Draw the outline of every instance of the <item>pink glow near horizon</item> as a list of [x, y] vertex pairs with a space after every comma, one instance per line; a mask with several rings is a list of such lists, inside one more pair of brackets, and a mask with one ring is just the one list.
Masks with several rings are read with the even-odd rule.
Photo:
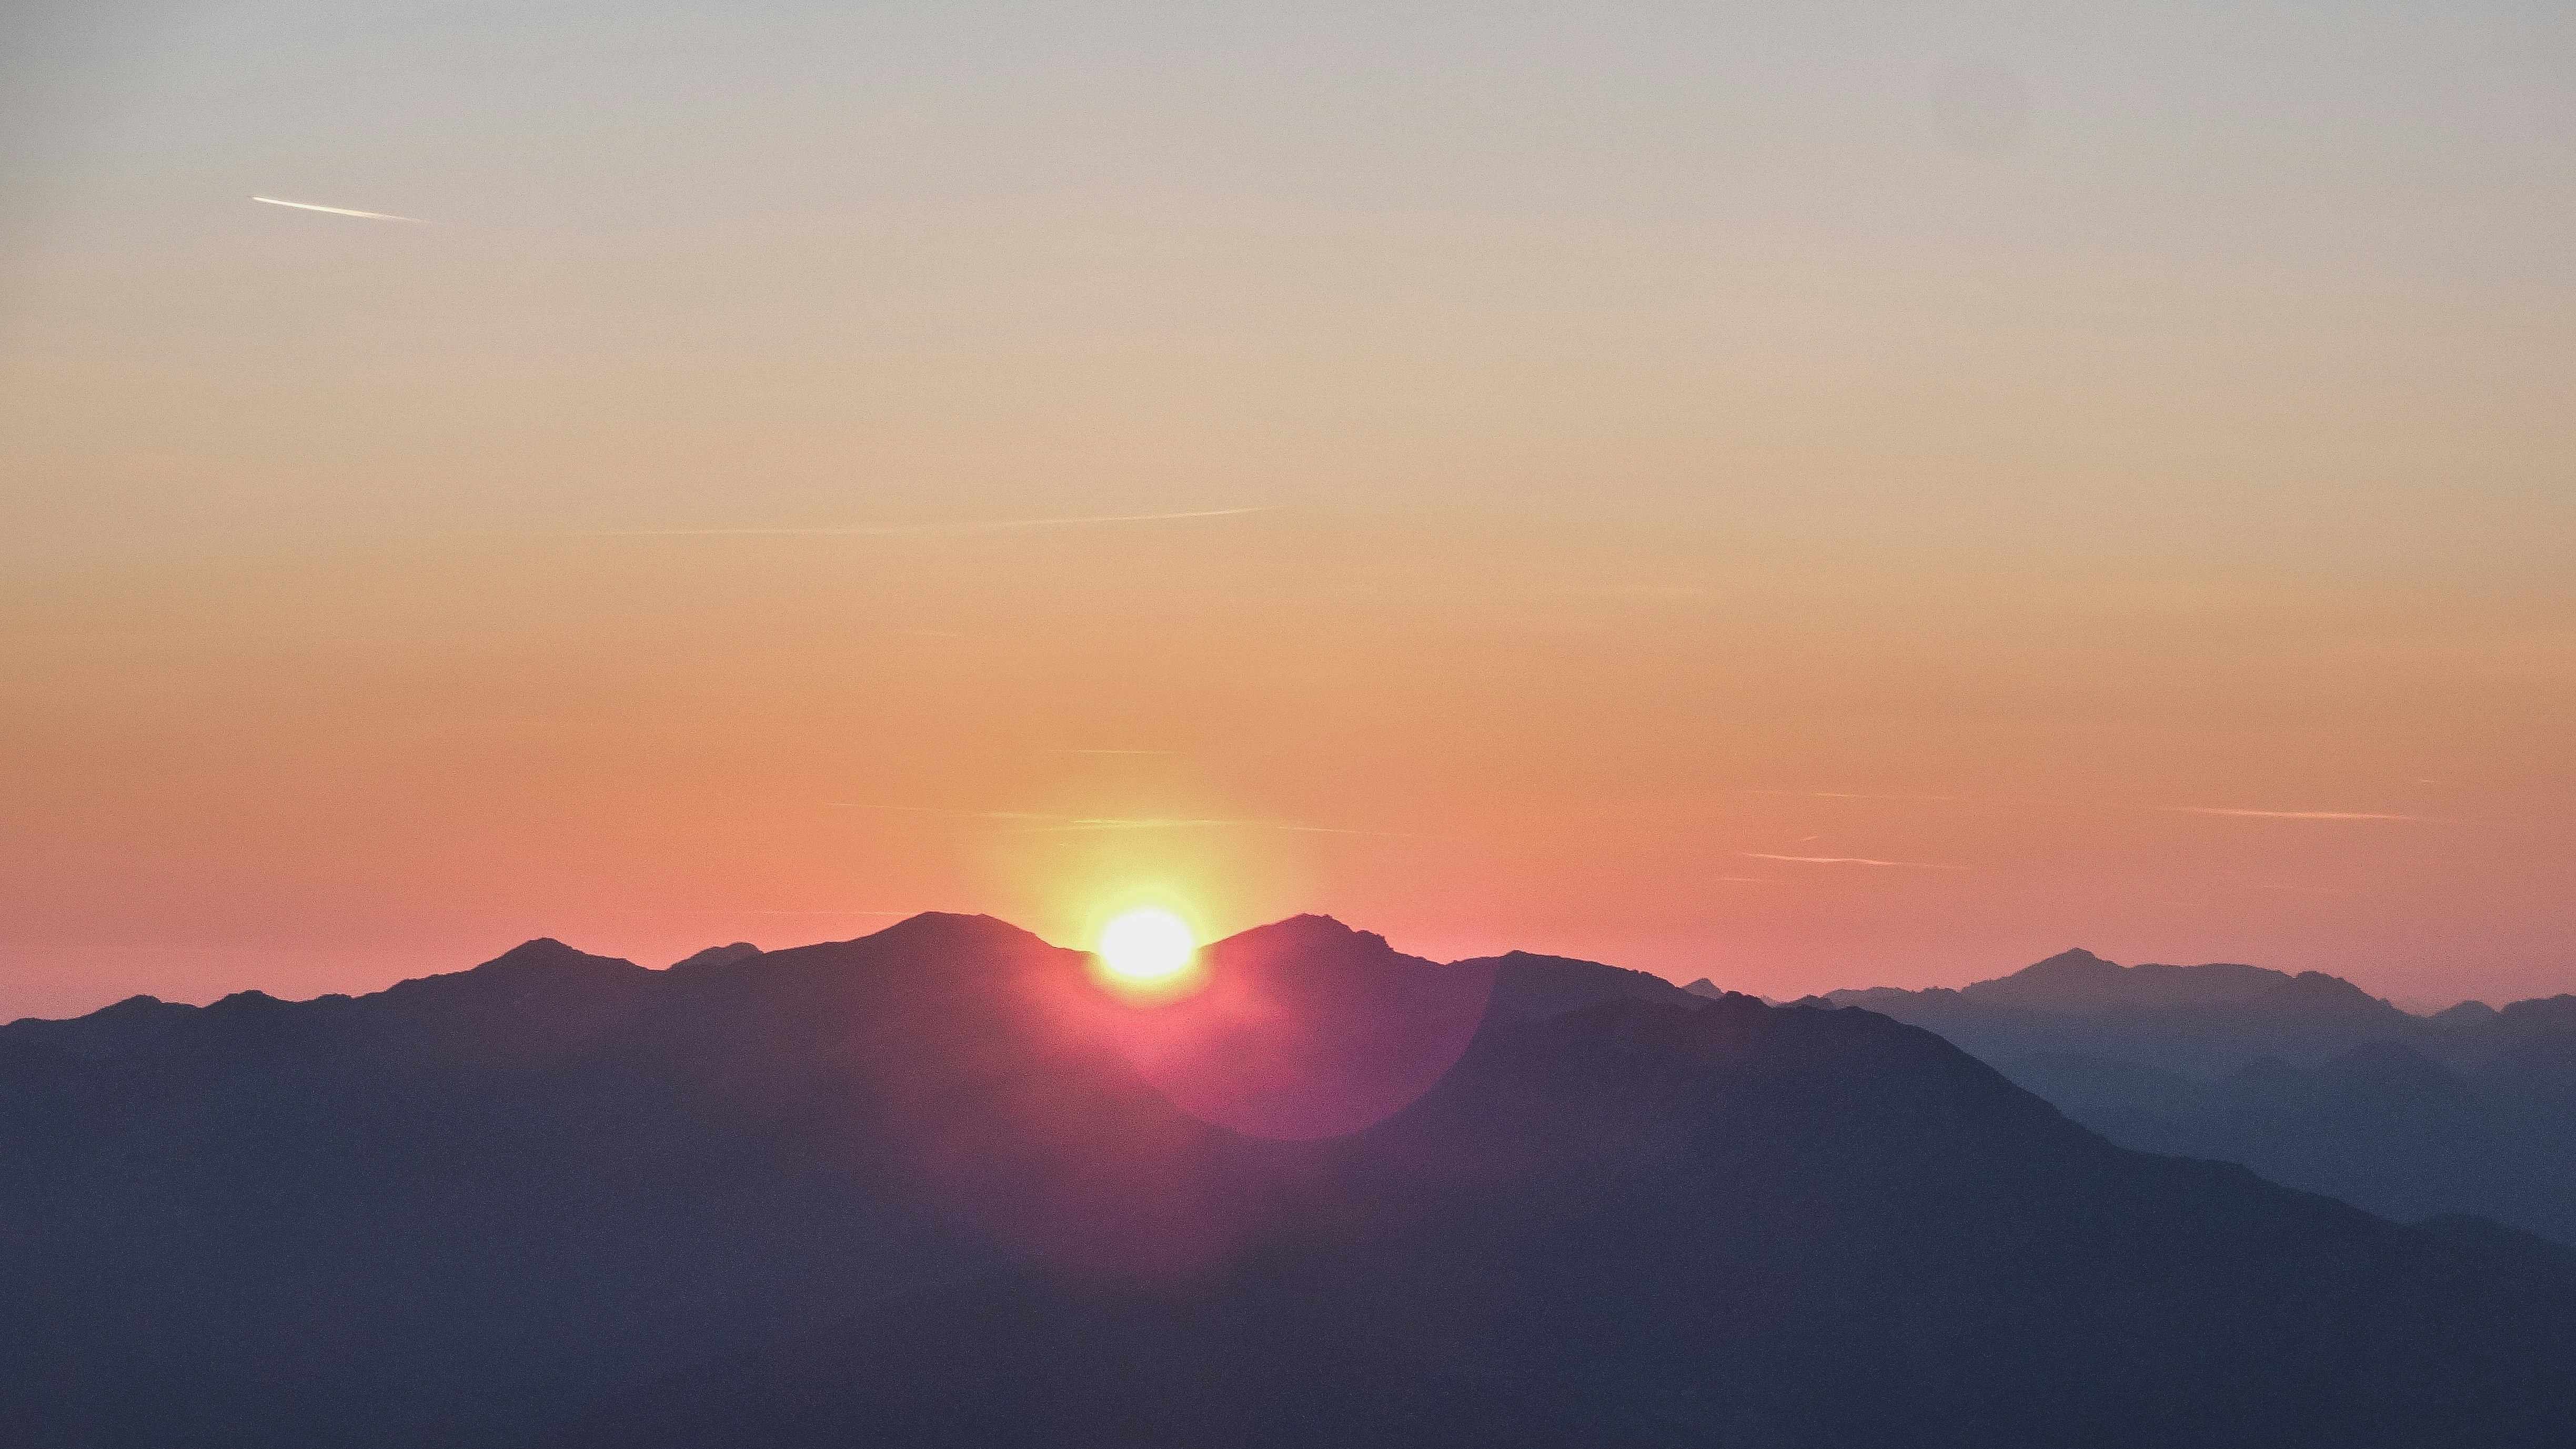
[[[0, 63], [15, 195], [0, 262], [0, 1015], [81, 1013], [128, 994], [359, 991], [476, 962], [537, 934], [656, 966], [710, 944], [847, 938], [925, 908], [991, 913], [1078, 945], [1107, 901], [1162, 891], [1212, 934], [1317, 910], [1439, 959], [1528, 948], [1783, 996], [1852, 985], [1964, 984], [2079, 944], [2112, 958], [2323, 969], [2410, 1003], [2576, 991], [2576, 497], [2565, 75], [2569, 19], [2546, 6], [2308, 11], [2163, 3], [1965, 13], [1891, 7], [1863, 46], [1835, 15], [1636, 6], [1486, 8], [1469, 27], [1416, 7], [817, 5], [414, 7], [104, 3], [41, 19]], [[2006, 114], [1959, 114], [1961, 65], [2023, 98]]]

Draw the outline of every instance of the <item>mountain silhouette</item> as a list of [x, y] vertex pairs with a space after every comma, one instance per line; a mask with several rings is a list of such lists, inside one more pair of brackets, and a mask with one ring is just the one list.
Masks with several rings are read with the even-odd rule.
[[2077, 1051], [2189, 1072], [2226, 1071], [2267, 1056], [2309, 1064], [2372, 1041], [2411, 1039], [2425, 1023], [2339, 979], [2322, 973], [2291, 974], [2238, 964], [2120, 966], [2081, 950], [2070, 950], [2008, 976], [1959, 988], [1841, 990], [1816, 999], [1844, 1006], [1858, 1006], [1935, 1030], [1990, 1062], [2041, 1052]]
[[0, 1026], [1, 1423], [26, 1444], [955, 1445], [2535, 1445], [2557, 1443], [2576, 1404], [2576, 1274], [2564, 1251], [2474, 1219], [2404, 1227], [2226, 1166], [2118, 1149], [1936, 1036], [1870, 1012], [1700, 996], [1611, 966], [1521, 954], [1439, 965], [1319, 917], [1262, 928], [1208, 948], [1202, 996], [1140, 1008], [1101, 988], [1087, 960], [991, 918], [923, 915], [863, 939], [763, 953], [704, 953], [663, 972], [535, 941], [471, 971], [294, 1004], [246, 992], [201, 1009], [135, 1000], [79, 1020]]
[[1454, 1065], [1483, 1018], [1494, 983], [1494, 963], [1477, 961], [1448, 966], [1397, 954], [1383, 938], [1320, 916], [1301, 916], [1218, 941], [1203, 953], [1204, 988], [1177, 1000], [1153, 1005], [1115, 1005], [1098, 1013], [1098, 1031], [1120, 1043], [1137, 1072], [1179, 1107], [1202, 1120], [1257, 1137], [1300, 1140], [1338, 1136], [1366, 1128], [1420, 1097]]
[[2072, 950], [2005, 977], [1959, 989], [1838, 991], [1821, 1000], [1868, 1009], [1936, 1031], [2111, 1140], [2141, 1150], [2238, 1162], [2277, 1182], [2334, 1196], [2399, 1220], [2471, 1213], [2576, 1245], [2576, 996], [2514, 1003], [2500, 1010], [2468, 1002], [2424, 1018], [2407, 1013], [2330, 974], [2277, 972], [2244, 965], [2122, 966]]
[[673, 964], [671, 969], [684, 970], [729, 965], [761, 954], [758, 947], [749, 942], [736, 942], [726, 945], [707, 948]]

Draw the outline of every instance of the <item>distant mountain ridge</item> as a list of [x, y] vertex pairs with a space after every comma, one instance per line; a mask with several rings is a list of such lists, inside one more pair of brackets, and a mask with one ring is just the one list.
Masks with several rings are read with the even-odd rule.
[[2576, 1028], [2576, 994], [2518, 1002], [2499, 1010], [2468, 1002], [2430, 1017], [2415, 1016], [2341, 978], [2319, 972], [2290, 973], [2238, 963], [2122, 966], [2075, 948], [2013, 973], [1960, 988], [1863, 988], [1832, 991], [1808, 1000], [1869, 1009], [1933, 1029], [1987, 1060], [2088, 1042], [2110, 1055], [2185, 1072], [2224, 1072], [2268, 1056], [2308, 1066], [2372, 1041], [2402, 1041], [2455, 1066], [2477, 1064], [2524, 1041]]
[[2233, 964], [2123, 967], [2078, 949], [1968, 988], [1838, 990], [1816, 1000], [1878, 1012], [1936, 1031], [2111, 1140], [2142, 1150], [2241, 1162], [2275, 1181], [2335, 1196], [2402, 1220], [2469, 1212], [2576, 1244], [2576, 995], [2534, 999], [2495, 1009], [2472, 1001], [2426, 1017], [2409, 1014], [2338, 977]]
[[2121, 966], [2080, 949], [2071, 949], [2002, 978], [1975, 983], [1959, 991], [1963, 998], [1981, 1003], [2034, 1010], [2083, 1013], [2106, 1011], [2121, 1007], [2149, 1007], [2247, 1001], [2288, 985], [2294, 978], [2287, 973], [2243, 964], [2219, 963], [2191, 966], [2156, 964]]
[[1285, 921], [1208, 947], [1202, 996], [1142, 1009], [1103, 991], [1085, 959], [990, 918], [929, 915], [858, 940], [759, 953], [714, 951], [659, 972], [545, 941], [370, 996], [289, 1003], [247, 992], [201, 1009], [131, 1001], [81, 1020], [0, 1027], [0, 1419], [16, 1442], [79, 1445], [884, 1445], [1419, 1446], [1727, 1445], [1732, 1449], [2078, 1443], [2135, 1446], [2553, 1445], [2576, 1408], [2576, 1272], [2562, 1251], [2471, 1219], [2408, 1228], [2220, 1166], [2120, 1151], [1937, 1037], [1871, 1013], [1698, 995], [1639, 972], [1531, 954], [1431, 963], [1320, 916]]

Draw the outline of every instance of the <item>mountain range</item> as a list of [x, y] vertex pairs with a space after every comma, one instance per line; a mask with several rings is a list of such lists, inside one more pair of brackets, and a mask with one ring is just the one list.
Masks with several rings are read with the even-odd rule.
[[2576, 1417], [2576, 1252], [2473, 1218], [2407, 1226], [2222, 1165], [2120, 1149], [1935, 1034], [1871, 1011], [1688, 992], [1640, 972], [1529, 954], [1435, 964], [1317, 916], [1257, 928], [1204, 951], [1205, 990], [1157, 1005], [1105, 990], [1088, 959], [989, 918], [927, 915], [862, 939], [767, 953], [727, 947], [659, 972], [537, 940], [469, 971], [295, 1004], [247, 992], [199, 1009], [138, 998], [80, 1019], [0, 1026], [0, 1416], [11, 1442], [59, 1445], [844, 1445], [2550, 1445]]
[[2338, 977], [2233, 964], [2121, 966], [2078, 949], [1967, 988], [1843, 990], [1810, 1001], [1864, 1009], [1933, 1030], [2117, 1143], [2152, 1152], [2241, 1162], [2271, 1180], [2334, 1196], [2400, 1220], [2469, 1212], [2576, 1245], [2576, 994], [2517, 1002], [2498, 1010], [2472, 1001], [2425, 1017], [2406, 1012]]

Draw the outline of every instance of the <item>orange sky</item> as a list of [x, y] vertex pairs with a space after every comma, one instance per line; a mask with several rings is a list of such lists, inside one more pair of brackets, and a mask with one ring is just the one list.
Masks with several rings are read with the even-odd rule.
[[[437, 22], [341, 6], [331, 28], [215, 3], [63, 32], [10, 115], [23, 207], [0, 240], [0, 1016], [81, 1012], [122, 996], [366, 990], [544, 935], [654, 964], [733, 938], [774, 946], [858, 934], [918, 909], [987, 911], [1074, 941], [1105, 900], [1163, 891], [1216, 931], [1321, 910], [1429, 955], [1556, 950], [1769, 993], [1973, 980], [2059, 950], [2333, 970], [2410, 1003], [2576, 990], [2576, 646], [2571, 119], [2551, 21], [2475, 10], [2480, 45], [2431, 45], [2414, 11], [2365, 7], [2287, 64], [2232, 60], [2213, 26], [2314, 41], [2297, 12], [2113, 6], [2097, 34], [2010, 7], [1963, 31], [1904, 6], [1869, 45], [1796, 29], [1665, 33], [1683, 19], [1614, 5], [1579, 47], [1530, 11], [1456, 47], [1329, 8], [1249, 36], [1136, 28], [1018, 36], [840, 17], [788, 5], [630, 33], [602, 6]], [[2028, 91], [2002, 143], [1944, 114], [1964, 57]], [[416, 226], [262, 207], [256, 193], [431, 219]]]

